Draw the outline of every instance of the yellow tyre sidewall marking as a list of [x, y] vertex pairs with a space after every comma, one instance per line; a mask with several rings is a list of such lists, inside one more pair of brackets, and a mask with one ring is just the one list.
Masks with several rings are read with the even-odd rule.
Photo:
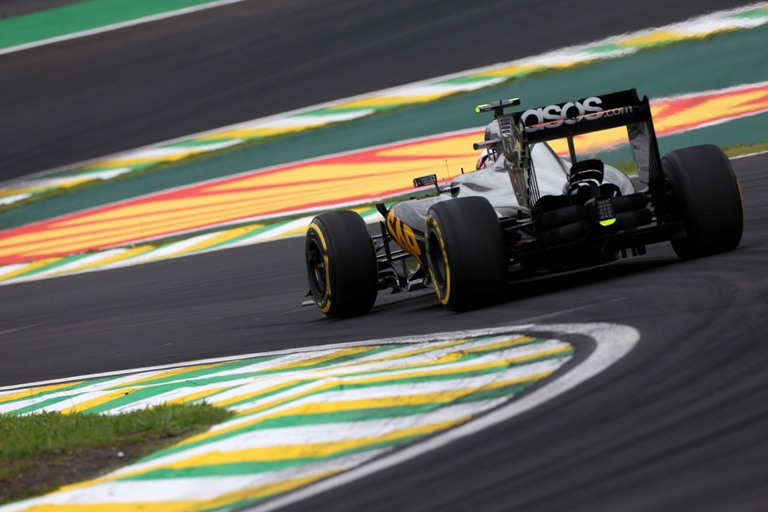
[[322, 301], [318, 305], [323, 313], [327, 313], [331, 307], [331, 297], [330, 274], [328, 251], [328, 247], [321, 229], [320, 225], [314, 222], [312, 222], [309, 227], [309, 231], [315, 233], [320, 241], [323, 249], [323, 261], [325, 268], [325, 295]]
[[[427, 232], [431, 226], [437, 236], [441, 254], [445, 268], [445, 289], [441, 290], [431, 265], [429, 267], [429, 271], [432, 282], [438, 298], [443, 305], [445, 305], [449, 302], [451, 284], [450, 269], [447, 252], [445, 248], [445, 244], [439, 227], [437, 223], [431, 215], [428, 215], [426, 219], [427, 227]], [[429, 253], [428, 245], [430, 236], [426, 236], [427, 252]]]

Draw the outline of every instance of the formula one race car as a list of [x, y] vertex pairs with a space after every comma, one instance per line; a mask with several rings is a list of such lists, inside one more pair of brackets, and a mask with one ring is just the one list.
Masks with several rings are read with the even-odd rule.
[[[380, 234], [371, 236], [363, 219], [352, 211], [334, 211], [316, 216], [307, 230], [305, 249], [311, 297], [324, 314], [336, 319], [369, 313], [379, 290], [405, 291], [432, 284], [439, 300], [448, 310], [461, 311], [499, 301], [515, 278], [607, 263], [630, 255], [645, 255], [647, 245], [670, 240], [676, 254], [683, 259], [696, 258], [734, 249], [739, 245], [743, 229], [743, 208], [740, 189], [730, 162], [719, 147], [710, 145], [682, 148], [660, 158], [648, 98], [639, 99], [635, 90], [629, 90], [505, 114], [505, 109], [520, 104], [519, 100], [502, 100], [477, 107], [478, 112], [493, 112], [494, 118], [486, 129], [484, 141], [474, 145], [482, 152], [476, 171], [457, 176], [450, 184], [440, 187], [434, 174], [414, 179], [414, 187], [431, 186], [436, 190], [432, 196], [395, 203], [391, 208], [377, 205], [387, 222], [380, 222]], [[638, 175], [633, 179], [597, 159], [576, 159], [574, 140], [576, 135], [625, 126]], [[558, 157], [546, 141], [567, 138], [570, 159]]]

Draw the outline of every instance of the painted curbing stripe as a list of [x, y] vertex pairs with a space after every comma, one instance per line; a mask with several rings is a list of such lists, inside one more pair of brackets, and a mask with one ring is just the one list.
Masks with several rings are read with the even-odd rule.
[[567, 392], [607, 369], [626, 355], [636, 344], [640, 338], [639, 332], [633, 328], [621, 325], [596, 323], [594, 324], [558, 324], [545, 326], [547, 330], [560, 331], [589, 336], [597, 341], [595, 352], [585, 361], [577, 367], [553, 382], [516, 401], [495, 410], [473, 421], [437, 435], [418, 444], [407, 447], [384, 458], [377, 459], [365, 465], [305, 487], [286, 495], [278, 497], [263, 505], [258, 505], [242, 510], [253, 512], [267, 512], [300, 502], [327, 491], [395, 466], [461, 439], [477, 433], [484, 429], [511, 419]]
[[[610, 366], [626, 354], [637, 341], [637, 331], [627, 327], [607, 324], [573, 324], [565, 325], [533, 325], [351, 343], [324, 348], [254, 354], [252, 358], [223, 358], [174, 369], [151, 368], [129, 376], [96, 375], [106, 393], [115, 393], [117, 382], [159, 388], [157, 379], [194, 376], [189, 382], [176, 382], [179, 389], [204, 380], [217, 372], [232, 372], [238, 363], [245, 369], [260, 360], [315, 381], [322, 389], [326, 382], [323, 372], [343, 371], [351, 373], [343, 385], [293, 403], [259, 413], [260, 423], [238, 426], [239, 430], [227, 436], [231, 419], [221, 425], [214, 439], [199, 435], [184, 444], [173, 446], [109, 475], [69, 487], [49, 495], [0, 508], [0, 511], [122, 509], [202, 511], [217, 507], [254, 506], [274, 507], [281, 500], [293, 501], [371, 472], [423, 451], [421, 447], [477, 431], [476, 425], [489, 425], [488, 418], [509, 418], [515, 404], [524, 403], [523, 410], [564, 392]], [[570, 347], [565, 332], [594, 339], [597, 346], [566, 373], [559, 369], [572, 358], [566, 353], [557, 361], [535, 361], [528, 365], [512, 365], [494, 375], [470, 375], [441, 383], [421, 381], [363, 388], [348, 384], [378, 376], [369, 370], [387, 359], [394, 369], [420, 358], [426, 367], [437, 370], [469, 362], [492, 362], [494, 357], [510, 359], [510, 351], [519, 360], [523, 350], [545, 352]], [[340, 368], [312, 366], [320, 359], [326, 363], [328, 354], [343, 354], [352, 349], [357, 357], [358, 375], [347, 358], [335, 358]], [[521, 379], [534, 383], [555, 371], [559, 377], [515, 400]], [[68, 391], [60, 382], [41, 383], [41, 398]], [[305, 355], [304, 363], [284, 365], [291, 353]], [[37, 389], [12, 391], [35, 400]], [[78, 378], [80, 390], [91, 391], [87, 379]], [[377, 420], [371, 417], [372, 404], [384, 413]], [[270, 373], [252, 378], [278, 378], [282, 373]], [[241, 375], [228, 373], [233, 382], [242, 382]], [[549, 333], [545, 338], [536, 336], [541, 331]], [[191, 488], [192, 482], [207, 484]], [[426, 358], [431, 347], [437, 352]], [[455, 355], [444, 352], [451, 347]]]
[[[181, 241], [176, 247], [168, 247], [164, 244], [149, 244], [129, 248], [121, 247], [105, 249], [99, 252], [89, 254], [77, 264], [70, 260], [62, 261], [69, 256], [46, 259], [44, 264], [38, 261], [0, 266], [0, 285], [85, 272], [103, 270], [150, 262], [160, 259], [167, 259], [223, 249], [233, 248], [271, 241], [285, 237], [303, 235], [313, 216], [309, 216], [290, 221], [276, 222], [270, 225], [259, 223], [198, 235], [197, 243], [186, 244]], [[367, 223], [380, 221], [380, 214], [373, 209], [358, 209]], [[67, 264], [57, 269], [53, 267], [62, 263]], [[152, 251], [158, 251], [151, 254], [146, 254]]]

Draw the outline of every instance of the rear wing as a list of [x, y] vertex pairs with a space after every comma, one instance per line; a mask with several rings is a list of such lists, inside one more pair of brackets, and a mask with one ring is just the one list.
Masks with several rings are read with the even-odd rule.
[[640, 101], [635, 90], [630, 90], [590, 97], [572, 101], [511, 113], [515, 123], [522, 121], [530, 143], [570, 137], [586, 133], [651, 121], [651, 115], [647, 97]]
[[663, 183], [660, 158], [648, 97], [639, 98], [635, 89], [622, 91], [584, 98], [506, 114], [499, 108], [492, 108], [501, 125], [513, 124], [519, 128], [528, 144], [564, 138], [568, 140], [571, 160], [574, 164], [577, 160], [573, 140], [577, 135], [626, 126], [629, 141], [638, 172], [638, 176], [643, 183], [654, 186]]

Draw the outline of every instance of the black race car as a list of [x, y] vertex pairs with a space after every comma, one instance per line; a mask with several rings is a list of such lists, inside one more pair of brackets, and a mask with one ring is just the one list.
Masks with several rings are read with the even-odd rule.
[[[385, 220], [373, 237], [360, 215], [350, 211], [334, 211], [315, 216], [307, 231], [305, 248], [311, 300], [329, 317], [342, 318], [365, 314], [372, 308], [379, 290], [405, 291], [432, 284], [439, 300], [448, 310], [467, 310], [500, 300], [514, 279], [542, 272], [554, 272], [603, 264], [632, 255], [643, 255], [648, 244], [670, 241], [677, 255], [687, 260], [737, 248], [743, 232], [743, 208], [739, 185], [727, 156], [715, 145], [682, 148], [660, 158], [648, 98], [639, 99], [634, 89], [509, 113], [504, 110], [520, 104], [519, 100], [501, 100], [477, 107], [478, 112], [493, 112], [494, 118], [486, 129], [485, 140], [474, 147], [482, 151], [477, 170], [456, 177], [449, 185], [439, 186], [434, 175], [415, 178], [414, 187], [435, 187], [430, 197], [402, 201], [391, 206], [377, 205]], [[638, 175], [632, 179], [598, 159], [577, 160], [574, 141], [576, 135], [625, 126]], [[571, 158], [559, 158], [546, 141], [567, 138]]]

